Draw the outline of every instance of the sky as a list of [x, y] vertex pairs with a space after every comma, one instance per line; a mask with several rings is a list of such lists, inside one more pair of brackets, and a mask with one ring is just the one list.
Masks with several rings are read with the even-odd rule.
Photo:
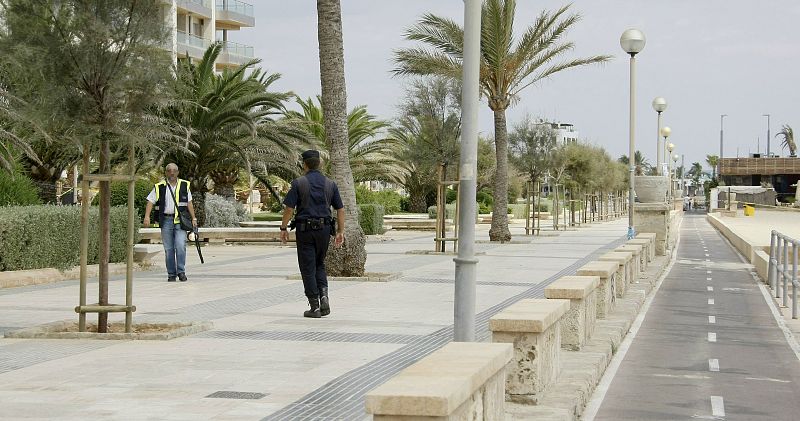
[[[684, 154], [687, 168], [697, 161], [705, 164], [706, 154], [719, 154], [720, 114], [728, 114], [724, 121], [724, 157], [746, 156], [759, 151], [766, 154], [767, 120], [762, 114], [771, 114], [771, 151], [786, 156], [775, 135], [784, 123], [800, 129], [800, 2], [796, 0], [575, 0], [570, 9], [583, 17], [565, 36], [577, 46], [565, 58], [607, 54], [615, 56], [609, 63], [566, 70], [522, 91], [518, 102], [506, 112], [510, 128], [527, 115], [573, 124], [583, 140], [602, 146], [615, 158], [628, 153], [629, 91], [629, 58], [620, 48], [619, 37], [626, 28], [642, 29], [648, 40], [645, 48], [637, 57], [636, 150], [641, 150], [651, 164], [656, 162], [657, 115], [650, 104], [655, 97], [665, 97], [669, 107], [663, 114], [664, 124], [672, 129], [671, 142], [677, 145], [673, 154]], [[428, 12], [463, 22], [463, 0], [341, 0], [348, 102], [348, 108], [366, 104], [370, 113], [387, 120], [395, 119], [409, 79], [391, 75], [393, 50], [415, 46], [403, 38], [404, 31]], [[305, 99], [320, 94], [315, 0], [248, 0], [255, 6], [256, 26], [229, 35], [230, 40], [253, 46], [264, 70], [283, 74], [274, 88], [294, 92]], [[541, 10], [555, 10], [569, 2], [554, 0], [518, 0], [514, 32], [518, 33], [533, 23]], [[481, 103], [479, 128], [483, 136], [493, 135], [493, 118], [485, 100]]]

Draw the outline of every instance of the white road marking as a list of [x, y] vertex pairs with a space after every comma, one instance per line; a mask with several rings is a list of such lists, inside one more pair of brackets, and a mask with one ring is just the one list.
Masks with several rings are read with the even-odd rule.
[[710, 259], [705, 259], [706, 262], [710, 262]]
[[705, 256], [708, 257], [711, 255], [707, 253], [706, 252]]
[[770, 378], [747, 377], [746, 377], [745, 379], [747, 380], [766, 381], [780, 383], [791, 383], [791, 381], [778, 379]]
[[698, 375], [684, 375], [664, 374], [653, 374], [652, 376], [656, 377], [673, 378], [690, 379], [694, 379], [703, 380], [712, 378], [710, 376]]
[[710, 292], [713, 292], [714, 288], [713, 290], [713, 286], [707, 286], [707, 290]]
[[716, 320], [715, 316], [708, 316], [708, 320], [709, 324], [716, 324]]
[[712, 411], [712, 415], [718, 417], [724, 417], [725, 415], [723, 397], [719, 396], [710, 396]]
[[709, 367], [709, 371], [716, 372], [720, 371], [719, 370], [719, 363], [718, 359], [709, 359], [708, 361]]
[[716, 342], [717, 340], [716, 333], [712, 332], [708, 332], [708, 341], [711, 342]]
[[707, 274], [711, 274], [713, 272], [711, 271], [707, 271]]
[[713, 298], [709, 298], [708, 301], [708, 305], [713, 305], [715, 304], [715, 300]]
[[707, 277], [706, 279], [707, 281], [711, 281], [713, 279], [711, 277]]

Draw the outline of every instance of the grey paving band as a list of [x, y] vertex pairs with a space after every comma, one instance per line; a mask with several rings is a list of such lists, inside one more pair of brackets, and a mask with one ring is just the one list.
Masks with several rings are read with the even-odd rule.
[[[453, 334], [452, 325], [425, 336], [415, 342], [344, 374], [275, 413], [263, 418], [263, 421], [294, 420], [356, 420], [365, 418], [364, 407], [364, 395], [370, 390], [383, 383], [398, 372], [451, 341]], [[481, 342], [489, 338], [488, 320], [504, 308], [520, 299], [542, 297], [546, 286], [563, 276], [574, 273], [577, 269], [587, 263], [600, 254], [625, 242], [625, 237], [604, 246], [584, 258], [577, 261], [551, 277], [521, 293], [510, 298], [476, 315], [477, 330], [476, 335]]]
[[244, 399], [255, 400], [260, 399], [268, 395], [267, 394], [254, 392], [247, 392], [225, 391], [219, 391], [206, 396], [206, 398], [211, 398], [234, 399]]
[[0, 347], [0, 374], [7, 372], [16, 370], [37, 364], [92, 351], [114, 345], [116, 342], [110, 341], [56, 340], [58, 341], [51, 341], [45, 346], [39, 341], [26, 341], [7, 345]]
[[222, 339], [270, 340], [273, 341], [301, 341], [334, 342], [375, 343], [408, 344], [418, 341], [425, 336], [419, 335], [380, 334], [334, 332], [281, 331], [280, 331], [208, 331], [193, 336], [199, 338]]

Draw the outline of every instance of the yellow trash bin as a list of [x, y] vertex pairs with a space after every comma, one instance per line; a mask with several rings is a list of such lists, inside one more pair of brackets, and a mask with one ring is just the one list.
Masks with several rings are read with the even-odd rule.
[[747, 216], [753, 216], [755, 212], [755, 207], [751, 204], [745, 204], [744, 207], [744, 215]]

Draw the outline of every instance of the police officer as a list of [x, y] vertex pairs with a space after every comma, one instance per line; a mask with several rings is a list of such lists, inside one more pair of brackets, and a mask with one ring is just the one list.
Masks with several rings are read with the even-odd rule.
[[166, 267], [168, 272], [168, 282], [176, 282], [176, 277], [185, 283], [188, 279], [185, 273], [186, 245], [186, 231], [180, 228], [179, 212], [190, 212], [193, 227], [197, 227], [197, 220], [192, 202], [192, 195], [189, 187], [190, 183], [186, 180], [178, 178], [179, 170], [177, 164], [169, 163], [165, 169], [165, 179], [156, 184], [148, 196], [143, 223], [144, 227], [151, 227], [150, 214], [155, 205], [157, 215], [156, 219], [161, 229], [162, 242], [165, 250]]
[[337, 185], [319, 172], [321, 162], [318, 150], [307, 150], [301, 154], [305, 175], [292, 181], [290, 189], [283, 202], [285, 206], [281, 227], [281, 241], [286, 244], [288, 237], [287, 227], [295, 209], [297, 210], [292, 226], [296, 229], [296, 238], [298, 261], [304, 285], [305, 294], [309, 300], [310, 310], [304, 311], [304, 317], [317, 318], [330, 314], [327, 277], [325, 269], [325, 259], [330, 241], [330, 236], [334, 234], [334, 226], [330, 210], [331, 205], [337, 212], [334, 246], [341, 246], [344, 240], [344, 209]]

